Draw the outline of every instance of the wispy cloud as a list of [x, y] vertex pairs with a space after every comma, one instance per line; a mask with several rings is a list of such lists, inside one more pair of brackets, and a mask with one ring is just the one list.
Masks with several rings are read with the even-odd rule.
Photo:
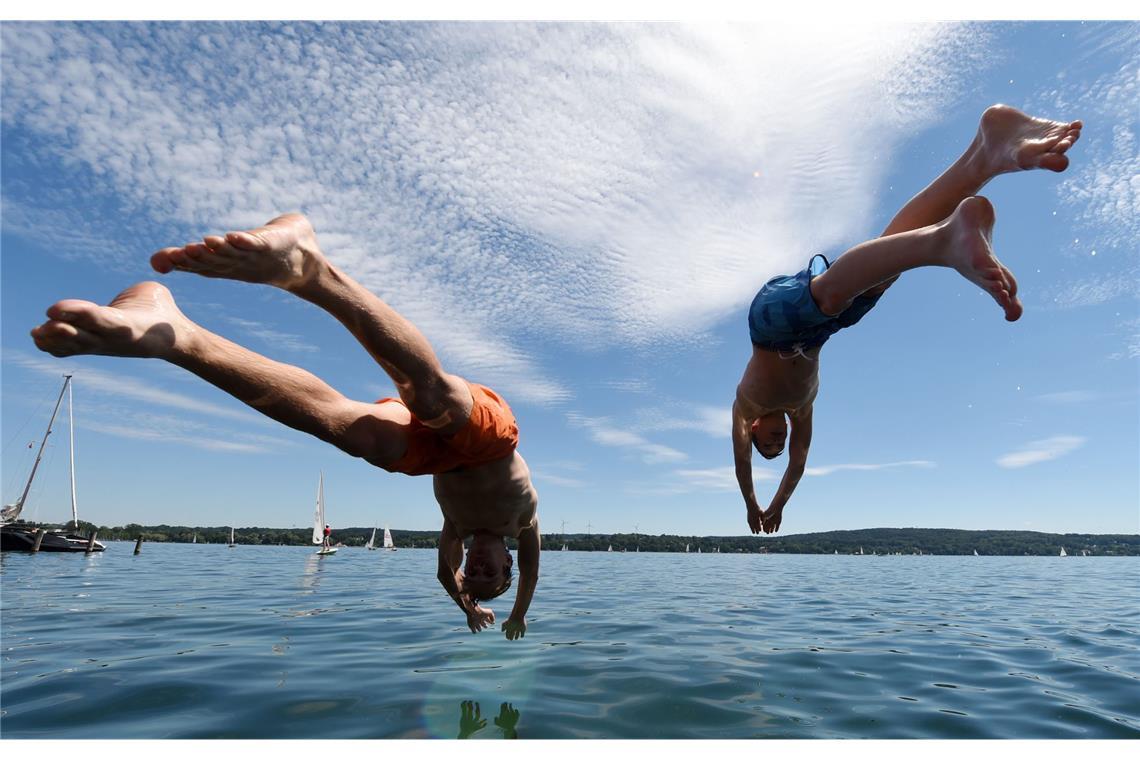
[[1121, 326], [1125, 333], [1125, 344], [1122, 350], [1114, 353], [1109, 356], [1110, 359], [1117, 360], [1126, 358], [1131, 359], [1140, 358], [1140, 319], [1134, 319], [1123, 322]]
[[[704, 490], [729, 491], [738, 491], [739, 487], [733, 466], [699, 469], [680, 469], [675, 472], [682, 484], [688, 487]], [[753, 482], [778, 480], [781, 476], [776, 471], [756, 466], [753, 470]]]
[[1075, 87], [1067, 67], [1058, 74], [1058, 84], [1038, 94], [1038, 100], [1065, 118], [1082, 118], [1086, 123], [1085, 132], [1075, 151], [1073, 165], [1057, 188], [1057, 197], [1074, 220], [1079, 231], [1070, 248], [1073, 254], [1091, 259], [1095, 250], [1098, 273], [1075, 278], [1058, 289], [1052, 302], [1061, 309], [1094, 305], [1125, 296], [1140, 297], [1140, 265], [1135, 254], [1140, 245], [1140, 138], [1135, 103], [1140, 102], [1140, 24], [1098, 24], [1072, 28], [1072, 33], [1085, 36], [1083, 48], [1093, 57], [1103, 56], [1116, 64], [1110, 73]]
[[206, 450], [240, 453], [268, 453], [281, 451], [283, 447], [297, 445], [296, 443], [276, 438], [227, 431], [221, 436], [218, 431], [207, 426], [194, 424], [183, 418], [164, 417], [152, 415], [126, 415], [120, 414], [112, 421], [97, 418], [86, 420], [80, 427], [105, 434], [130, 439], [155, 441], [165, 444], [180, 444]]
[[246, 334], [272, 345], [276, 348], [297, 352], [320, 352], [319, 347], [307, 342], [299, 336], [274, 329], [260, 322], [231, 316], [227, 316], [225, 320], [241, 328]]
[[80, 389], [91, 390], [104, 394], [195, 413], [250, 422], [262, 423], [264, 418], [252, 412], [222, 406], [148, 385], [127, 375], [79, 366], [68, 361], [45, 359], [14, 351], [6, 351], [3, 359], [46, 376], [60, 377], [64, 374], [73, 374]]
[[5, 208], [20, 204], [26, 234], [54, 226], [86, 230], [71, 246], [99, 258], [101, 241], [123, 235], [86, 212], [60, 220], [45, 211], [106, 203], [173, 236], [255, 225], [284, 210], [302, 209], [313, 218], [327, 252], [337, 263], [422, 328], [454, 372], [500, 387], [508, 397], [545, 405], [566, 401], [572, 392], [544, 368], [540, 347], [552, 339], [581, 348], [692, 340], [743, 305], [768, 275], [800, 266], [810, 252], [845, 244], [864, 233], [889, 153], [954, 101], [962, 74], [984, 64], [985, 31], [953, 24], [839, 26], [580, 24], [5, 24], [3, 28], [4, 125], [10, 127], [5, 179], [41, 161], [66, 168], [68, 181], [49, 189], [6, 182]]
[[1093, 401], [1098, 398], [1098, 394], [1089, 391], [1075, 390], [1073, 391], [1065, 391], [1040, 394], [1035, 397], [1036, 400], [1051, 404], [1079, 404]]
[[718, 407], [700, 404], [679, 404], [669, 409], [646, 409], [638, 410], [636, 427], [639, 431], [648, 432], [679, 430], [694, 430], [716, 438], [729, 438], [731, 433], [731, 410], [728, 405]]
[[822, 476], [841, 471], [873, 471], [904, 467], [932, 468], [936, 466], [934, 462], [923, 460], [910, 460], [897, 462], [874, 464], [842, 464], [811, 467], [805, 467], [805, 475], [814, 476]]
[[682, 461], [688, 458], [687, 454], [672, 448], [651, 442], [642, 436], [629, 430], [617, 428], [607, 418], [592, 418], [572, 412], [567, 414], [567, 420], [570, 425], [588, 430], [593, 441], [603, 446], [629, 449], [635, 453], [647, 464]]
[[1085, 437], [1066, 435], [1060, 435], [1027, 443], [1018, 451], [1004, 455], [996, 460], [998, 465], [1005, 468], [1018, 468], [1059, 458], [1081, 447], [1086, 441]]
[[543, 471], [534, 475], [535, 479], [540, 482], [547, 482], [556, 485], [567, 487], [581, 487], [587, 484], [584, 481], [577, 479], [560, 476]]

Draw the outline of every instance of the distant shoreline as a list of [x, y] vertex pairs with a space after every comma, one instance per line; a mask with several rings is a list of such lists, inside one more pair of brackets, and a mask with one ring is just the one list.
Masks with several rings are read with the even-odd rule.
[[[1029, 556], [1058, 556], [1063, 548], [1068, 556], [1140, 556], [1140, 534], [1060, 534], [1029, 531], [922, 528], [876, 528], [775, 536], [699, 536], [632, 534], [566, 534], [550, 533], [543, 535], [543, 550], [558, 551], [565, 545], [569, 551], [658, 552], [699, 553], [803, 554], [930, 555]], [[140, 535], [147, 542], [172, 543], [229, 543], [231, 526], [200, 527], [160, 525], [97, 526], [81, 522], [80, 529], [87, 536], [93, 529], [104, 540], [137, 540]], [[234, 527], [234, 541], [239, 544], [311, 546], [311, 528]], [[396, 546], [400, 548], [437, 548], [438, 531], [391, 530]], [[374, 528], [333, 528], [333, 540], [349, 547], [364, 547]]]

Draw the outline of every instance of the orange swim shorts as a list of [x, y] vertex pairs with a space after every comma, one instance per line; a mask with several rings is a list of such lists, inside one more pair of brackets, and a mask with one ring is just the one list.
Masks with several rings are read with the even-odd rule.
[[[515, 417], [506, 402], [489, 388], [478, 384], [468, 383], [473, 402], [470, 416], [465, 426], [451, 436], [444, 436], [426, 426], [412, 414], [407, 451], [399, 460], [385, 469], [410, 475], [437, 474], [464, 467], [481, 465], [510, 455], [517, 448], [519, 434]], [[404, 403], [399, 399], [385, 398], [376, 403]]]

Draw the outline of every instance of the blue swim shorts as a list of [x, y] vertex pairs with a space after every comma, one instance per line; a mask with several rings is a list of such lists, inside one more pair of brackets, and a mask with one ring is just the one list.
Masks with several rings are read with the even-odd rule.
[[[829, 316], [823, 313], [811, 295], [810, 282], [813, 277], [823, 273], [831, 265], [823, 255], [815, 254], [805, 269], [793, 275], [780, 275], [769, 280], [754, 298], [749, 311], [748, 321], [751, 340], [757, 346], [766, 350], [787, 351], [819, 347], [839, 330], [857, 323], [878, 301], [881, 293], [873, 296], [861, 295], [855, 298], [851, 305], [839, 315]], [[822, 267], [815, 266], [817, 258], [823, 261]]]

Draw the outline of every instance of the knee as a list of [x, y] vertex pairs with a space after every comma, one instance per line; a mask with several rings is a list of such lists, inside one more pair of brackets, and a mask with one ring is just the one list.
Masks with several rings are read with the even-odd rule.
[[851, 305], [852, 301], [828, 287], [825, 281], [820, 278], [816, 278], [811, 281], [810, 290], [811, 294], [817, 306], [825, 316], [836, 316], [840, 314]]
[[401, 390], [401, 396], [410, 411], [426, 426], [437, 430], [446, 429], [465, 422], [470, 413], [472, 402], [470, 391], [465, 381], [455, 376], [442, 376], [435, 381], [420, 384], [413, 388]]

